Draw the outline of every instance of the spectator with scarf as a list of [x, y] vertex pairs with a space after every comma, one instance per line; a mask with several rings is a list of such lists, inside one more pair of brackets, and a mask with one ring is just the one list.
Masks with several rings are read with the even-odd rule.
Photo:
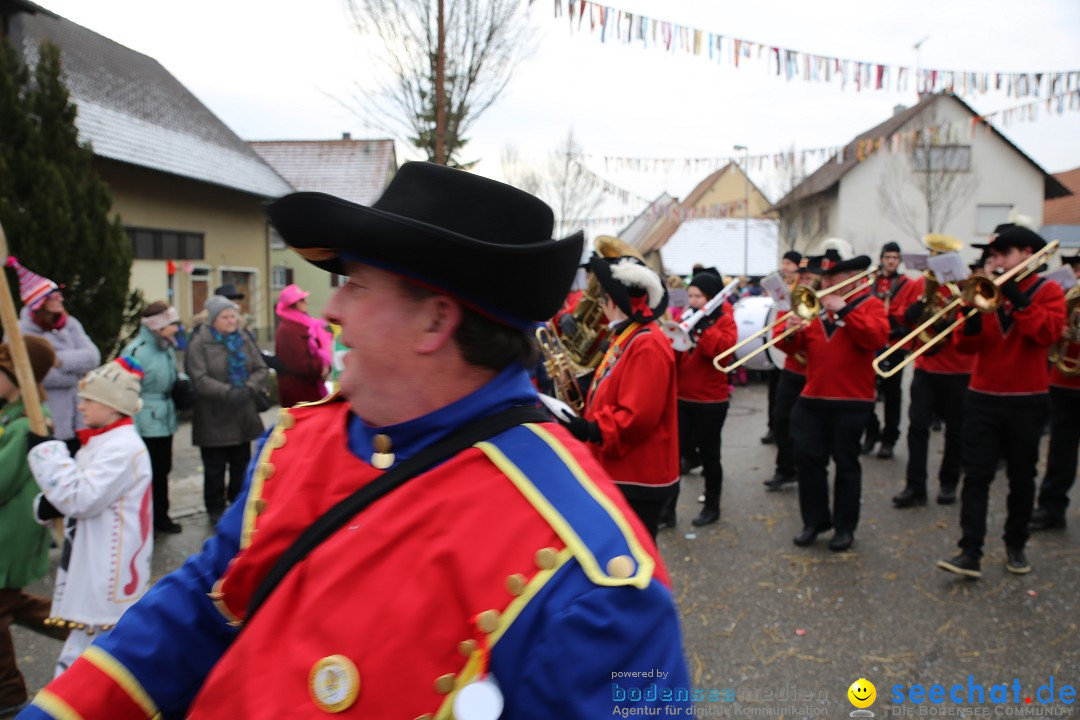
[[[269, 373], [258, 349], [248, 334], [239, 331], [239, 307], [223, 296], [213, 296], [206, 303], [207, 323], [197, 328], [189, 342], [186, 363], [195, 391], [195, 401], [192, 428], [193, 445], [199, 446], [204, 466], [204, 499], [211, 522], [216, 523], [226, 507], [241, 491], [244, 473], [251, 457], [251, 442], [262, 433], [263, 427], [257, 406], [257, 398], [262, 392]], [[230, 476], [227, 489], [224, 480], [227, 469]]]
[[333, 339], [324, 322], [307, 314], [307, 298], [309, 294], [293, 283], [281, 290], [275, 312], [280, 320], [275, 335], [275, 354], [285, 367], [285, 371], [278, 374], [278, 390], [281, 406], [285, 408], [304, 402], [316, 401], [326, 396], [324, 380], [330, 366]]
[[54, 426], [54, 436], [67, 444], [70, 453], [74, 454], [79, 447], [76, 430], [85, 427], [77, 408], [77, 385], [82, 376], [99, 365], [101, 360], [100, 351], [89, 338], [80, 322], [66, 312], [61, 288], [56, 283], [25, 268], [13, 257], [9, 257], [6, 264], [15, 270], [18, 278], [20, 298], [23, 304], [19, 323], [23, 336], [35, 336], [43, 338], [51, 344], [56, 354], [56, 365], [45, 378], [43, 385], [49, 396], [47, 404], [52, 415]]

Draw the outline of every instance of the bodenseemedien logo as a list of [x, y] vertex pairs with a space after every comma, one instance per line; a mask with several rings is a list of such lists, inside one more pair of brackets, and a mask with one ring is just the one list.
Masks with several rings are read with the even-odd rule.
[[869, 717], [875, 717], [874, 713], [866, 708], [870, 707], [876, 699], [876, 688], [872, 683], [864, 678], [860, 678], [849, 686], [847, 695], [850, 702], [857, 709], [850, 713], [850, 717], [864, 718]]

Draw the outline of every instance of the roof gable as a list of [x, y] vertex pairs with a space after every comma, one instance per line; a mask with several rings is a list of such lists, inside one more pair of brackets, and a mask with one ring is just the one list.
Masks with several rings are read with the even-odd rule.
[[[946, 97], [956, 102], [974, 118], [980, 117], [968, 104], [953, 95], [932, 94], [925, 96], [916, 104], [895, 114], [880, 124], [860, 134], [849, 143], [839, 155], [835, 155], [793, 189], [772, 207], [777, 210], [790, 204], [830, 190], [859, 163], [859, 143], [869, 141], [887, 143], [892, 136], [935, 103]], [[1048, 199], [1070, 195], [1069, 190], [1028, 156], [992, 125], [985, 124], [991, 131], [1038, 171], [1045, 179], [1044, 195]]]
[[297, 190], [324, 192], [361, 205], [370, 205], [381, 195], [397, 166], [394, 143], [391, 139], [353, 140], [347, 137], [339, 140], [297, 141], [255, 141], [248, 143], [260, 156]]
[[293, 189], [252, 150], [157, 61], [59, 16], [17, 15], [12, 22], [12, 39], [28, 66], [37, 62], [39, 44], [51, 41], [61, 49], [64, 78], [78, 111], [76, 122], [81, 140], [90, 142], [97, 156], [266, 197], [276, 197]]

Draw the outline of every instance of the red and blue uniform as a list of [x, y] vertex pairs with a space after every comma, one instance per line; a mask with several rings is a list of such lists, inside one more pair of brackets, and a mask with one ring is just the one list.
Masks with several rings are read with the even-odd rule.
[[[589, 452], [556, 423], [517, 425], [417, 476], [362, 511], [294, 567], [247, 624], [245, 610], [257, 585], [299, 533], [339, 500], [381, 475], [371, 462], [379, 434], [391, 438], [395, 464], [444, 437], [468, 421], [537, 399], [523, 369], [513, 365], [475, 393], [422, 418], [380, 429], [367, 426], [340, 401], [288, 409], [261, 443], [244, 491], [201, 552], [157, 584], [114, 630], [40, 694], [22, 718], [222, 718], [325, 718], [327, 697], [341, 699], [340, 716], [374, 718], [448, 717], [457, 692], [489, 671], [505, 697], [504, 718], [587, 718], [613, 714], [612, 672], [656, 667], [670, 673], [662, 684], [680, 698], [689, 681], [666, 571], [650, 538]], [[351, 664], [356, 678], [316, 674], [326, 661], [338, 669]], [[683, 713], [689, 701], [656, 702]]]

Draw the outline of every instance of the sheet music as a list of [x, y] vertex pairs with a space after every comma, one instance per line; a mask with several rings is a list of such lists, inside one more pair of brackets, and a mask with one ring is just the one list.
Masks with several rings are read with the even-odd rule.
[[688, 304], [688, 291], [685, 289], [668, 289], [669, 301], [669, 306], [679, 308], [685, 308]]
[[760, 285], [767, 295], [773, 298], [780, 307], [784, 309], [790, 309], [790, 291], [787, 284], [779, 273], [774, 273], [765, 277], [760, 281]]
[[904, 252], [902, 255], [903, 263], [909, 270], [920, 271], [926, 270], [928, 266], [929, 253], [912, 253]]
[[970, 270], [958, 252], [954, 252], [931, 256], [927, 260], [927, 264], [939, 283], [954, 283], [962, 281], [970, 277]]
[[1057, 269], [1052, 272], [1046, 273], [1040, 277], [1058, 283], [1067, 292], [1077, 285], [1077, 281], [1070, 265], [1066, 265]]

